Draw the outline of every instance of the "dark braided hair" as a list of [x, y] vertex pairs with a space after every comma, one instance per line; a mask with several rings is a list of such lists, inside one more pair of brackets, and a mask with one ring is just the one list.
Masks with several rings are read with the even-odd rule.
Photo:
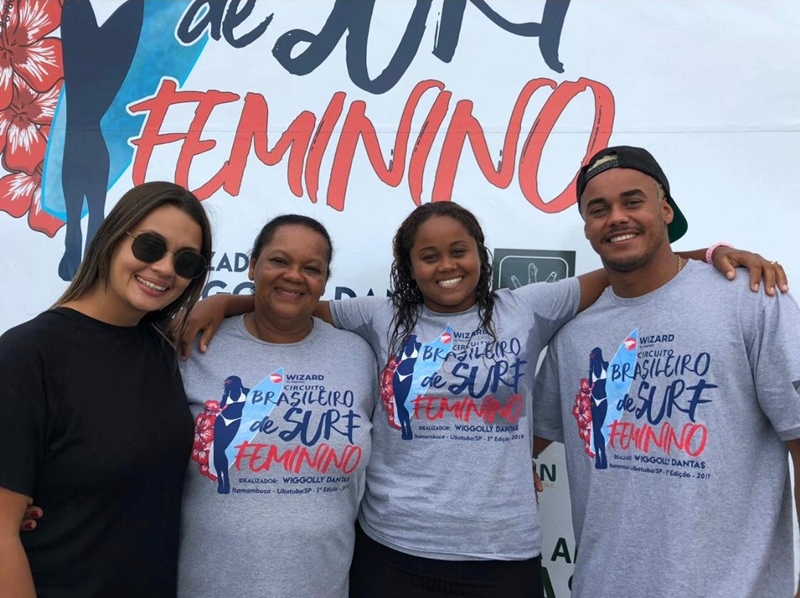
[[393, 241], [393, 261], [391, 269], [392, 299], [394, 311], [390, 341], [390, 355], [394, 355], [410, 334], [418, 320], [424, 300], [420, 290], [412, 275], [411, 266], [411, 252], [420, 226], [433, 216], [447, 216], [462, 224], [472, 238], [476, 241], [480, 263], [480, 273], [478, 282], [475, 290], [479, 316], [481, 320], [480, 324], [496, 341], [494, 329], [491, 322], [495, 298], [492, 288], [492, 273], [491, 256], [485, 244], [484, 234], [476, 217], [468, 210], [453, 202], [434, 202], [420, 205], [405, 219], [398, 229]]

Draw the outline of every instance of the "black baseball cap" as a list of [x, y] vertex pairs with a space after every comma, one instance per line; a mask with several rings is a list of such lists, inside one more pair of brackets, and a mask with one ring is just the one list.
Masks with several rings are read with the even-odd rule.
[[[612, 168], [627, 168], [637, 170], [651, 177], [663, 187], [666, 194], [666, 198], [674, 213], [673, 221], [668, 225], [668, 236], [670, 242], [674, 242], [683, 236], [689, 227], [686, 219], [678, 207], [671, 195], [669, 183], [665, 174], [653, 156], [646, 149], [629, 146], [615, 146], [603, 149], [591, 157], [587, 163], [580, 170], [577, 181], [577, 204], [580, 211], [580, 198], [583, 193], [588, 182], [595, 176]], [[599, 164], [595, 163], [608, 155], [612, 158]]]

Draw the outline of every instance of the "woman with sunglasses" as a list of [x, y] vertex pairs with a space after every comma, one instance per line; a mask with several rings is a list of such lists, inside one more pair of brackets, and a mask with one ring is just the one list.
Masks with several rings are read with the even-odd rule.
[[[211, 230], [205, 211], [195, 196], [180, 186], [161, 181], [138, 185], [123, 196], [99, 228], [74, 279], [53, 308], [0, 336], [0, 587], [4, 596], [156, 597], [176, 595], [178, 531], [184, 474], [192, 446], [192, 423], [174, 349], [165, 333], [178, 309], [192, 307], [202, 290], [211, 253]], [[33, 534], [17, 535], [30, 496], [48, 513], [50, 523]]]

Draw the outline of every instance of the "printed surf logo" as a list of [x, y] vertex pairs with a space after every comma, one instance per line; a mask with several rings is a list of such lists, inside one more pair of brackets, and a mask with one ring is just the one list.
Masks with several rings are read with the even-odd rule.
[[[423, 201], [423, 172], [433, 153], [409, 136], [407, 123], [432, 101], [428, 121], [430, 138], [444, 139], [430, 194], [432, 201], [449, 200], [462, 162], [463, 129], [486, 146], [482, 128], [471, 111], [472, 99], [453, 100], [445, 82], [424, 76], [400, 102], [402, 113], [388, 170], [382, 166], [389, 158], [381, 144], [370, 143], [376, 129], [363, 99], [351, 100], [335, 86], [323, 116], [304, 109], [285, 131], [275, 131], [282, 139], [294, 138], [290, 152], [260, 150], [254, 134], [272, 133], [267, 98], [244, 82], [245, 90], [183, 89], [206, 46], [212, 56], [222, 43], [242, 51], [275, 27], [270, 9], [248, 2], [248, 10], [236, 11], [237, 2], [198, 0], [120, 0], [108, 19], [98, 18], [93, 7], [112, 3], [106, 0], [7, 0], [0, 18], [7, 75], [0, 83], [0, 112], [7, 111], [3, 165], [11, 174], [0, 178], [0, 209], [17, 218], [27, 214], [29, 227], [52, 237], [65, 226], [64, 252], [57, 269], [61, 279], [72, 280], [87, 246], [105, 217], [107, 193], [128, 170], [135, 185], [151, 178], [150, 162], [159, 162], [158, 171], [174, 166], [173, 181], [192, 190], [201, 201], [222, 192], [238, 196], [249, 155], [268, 168], [288, 161], [287, 190], [316, 204], [323, 180], [339, 181], [327, 187], [327, 206], [343, 211], [355, 154], [362, 144], [373, 172], [383, 184], [396, 188], [400, 179], [407, 179], [410, 197], [417, 205]], [[542, 77], [525, 81], [517, 97], [503, 141], [501, 163], [473, 151], [482, 180], [502, 190], [515, 175], [527, 203], [545, 213], [559, 212], [574, 202], [574, 180], [550, 201], [541, 196], [535, 174], [544, 143], [568, 104], [587, 93], [595, 99], [587, 157], [609, 143], [614, 117], [613, 93], [605, 84], [584, 78], [559, 82]], [[278, 34], [272, 54], [285, 72], [309, 76], [328, 60], [337, 40], [347, 35], [345, 69], [354, 86], [376, 96], [390, 91], [405, 77], [410, 65], [424, 56], [419, 46], [432, 3], [417, 3], [399, 43], [379, 49], [391, 59], [374, 79], [367, 72], [366, 42], [379, 19], [372, 19], [374, 1], [335, 1], [321, 30], [290, 29]], [[538, 38], [539, 53], [550, 71], [565, 72], [557, 54], [569, 2], [546, 0], [540, 18], [512, 23], [492, 10], [474, 3], [489, 25], [515, 37]], [[241, 106], [240, 125], [230, 155], [206, 181], [197, 181], [192, 162], [219, 141], [201, 133], [215, 108], [235, 102]], [[465, 38], [461, 34], [467, 2], [444, 3], [435, 20], [436, 36], [431, 55], [448, 64]], [[521, 143], [522, 123], [533, 94], [543, 89], [550, 93], [535, 120], [536, 143]], [[168, 115], [188, 104], [195, 104], [194, 117], [183, 132]], [[325, 129], [333, 121], [356, 133], [328, 145]], [[153, 153], [168, 145], [181, 153], [175, 165], [163, 164]], [[264, 128], [250, 131], [245, 123], [264, 123]], [[323, 154], [331, 173], [320, 172]], [[331, 88], [321, 77], [320, 92]], [[447, 131], [438, 131], [444, 121], [452, 124]]]
[[594, 458], [596, 469], [606, 469], [608, 465], [605, 449], [609, 441], [612, 424], [621, 418], [623, 401], [630, 388], [634, 378], [639, 334], [635, 328], [619, 347], [610, 362], [605, 360], [601, 348], [596, 347], [590, 352], [588, 377], [580, 380], [580, 388], [572, 412], [577, 422], [579, 436], [584, 442], [587, 455]]
[[199, 465], [201, 474], [218, 483], [217, 493], [226, 494], [231, 493], [229, 474], [229, 470], [236, 457], [237, 447], [244, 443], [252, 441], [266, 423], [283, 390], [284, 378], [284, 368], [279, 368], [264, 379], [251, 389], [244, 386], [240, 378], [233, 375], [226, 378], [223, 385], [223, 394], [220, 401], [206, 401], [204, 413], [199, 414], [195, 421], [195, 435], [192, 457]]
[[430, 343], [420, 343], [415, 335], [410, 335], [396, 355], [391, 357], [381, 376], [381, 398], [387, 412], [389, 424], [394, 428], [401, 430], [403, 440], [414, 439], [410, 421], [413, 413], [413, 400], [424, 395], [430, 383], [431, 377], [436, 374], [452, 349], [453, 332], [449, 323], [443, 332]]

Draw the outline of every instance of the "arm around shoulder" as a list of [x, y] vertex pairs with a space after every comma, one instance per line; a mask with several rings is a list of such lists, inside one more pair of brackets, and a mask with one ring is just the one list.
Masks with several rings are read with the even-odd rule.
[[548, 439], [543, 438], [539, 436], [534, 436], [534, 445], [533, 454], [535, 458], [538, 458], [541, 454], [553, 441]]
[[711, 264], [723, 275], [730, 280], [734, 280], [736, 276], [736, 268], [740, 267], [748, 269], [751, 290], [757, 293], [763, 281], [763, 289], [766, 294], [771, 296], [775, 294], [776, 287], [780, 292], [785, 293], [789, 290], [787, 276], [782, 266], [776, 261], [770, 261], [758, 254], [749, 251], [737, 249], [725, 243], [718, 243], [706, 249], [678, 252], [676, 253], [686, 259], [693, 259]]
[[321, 319], [327, 323], [333, 325], [331, 310], [330, 306], [330, 302], [326, 300], [320, 300], [313, 311], [313, 315], [316, 317]]
[[0, 487], [0, 588], [3, 588], [3, 595], [15, 598], [32, 598], [36, 596], [29, 564], [19, 536], [20, 525], [29, 501], [27, 496]]
[[601, 296], [605, 289], [610, 283], [608, 276], [604, 269], [599, 269], [577, 277], [580, 284], [580, 301], [577, 312], [579, 313], [591, 305]]
[[177, 340], [180, 352], [184, 359], [188, 359], [192, 349], [192, 343], [199, 333], [203, 333], [198, 343], [198, 347], [201, 353], [205, 353], [211, 340], [221, 324], [224, 318], [251, 312], [255, 309], [255, 298], [251, 295], [220, 295], [209, 297], [197, 303], [185, 317], [185, 321], [182, 326], [178, 325], [174, 328], [180, 331], [180, 336]]

